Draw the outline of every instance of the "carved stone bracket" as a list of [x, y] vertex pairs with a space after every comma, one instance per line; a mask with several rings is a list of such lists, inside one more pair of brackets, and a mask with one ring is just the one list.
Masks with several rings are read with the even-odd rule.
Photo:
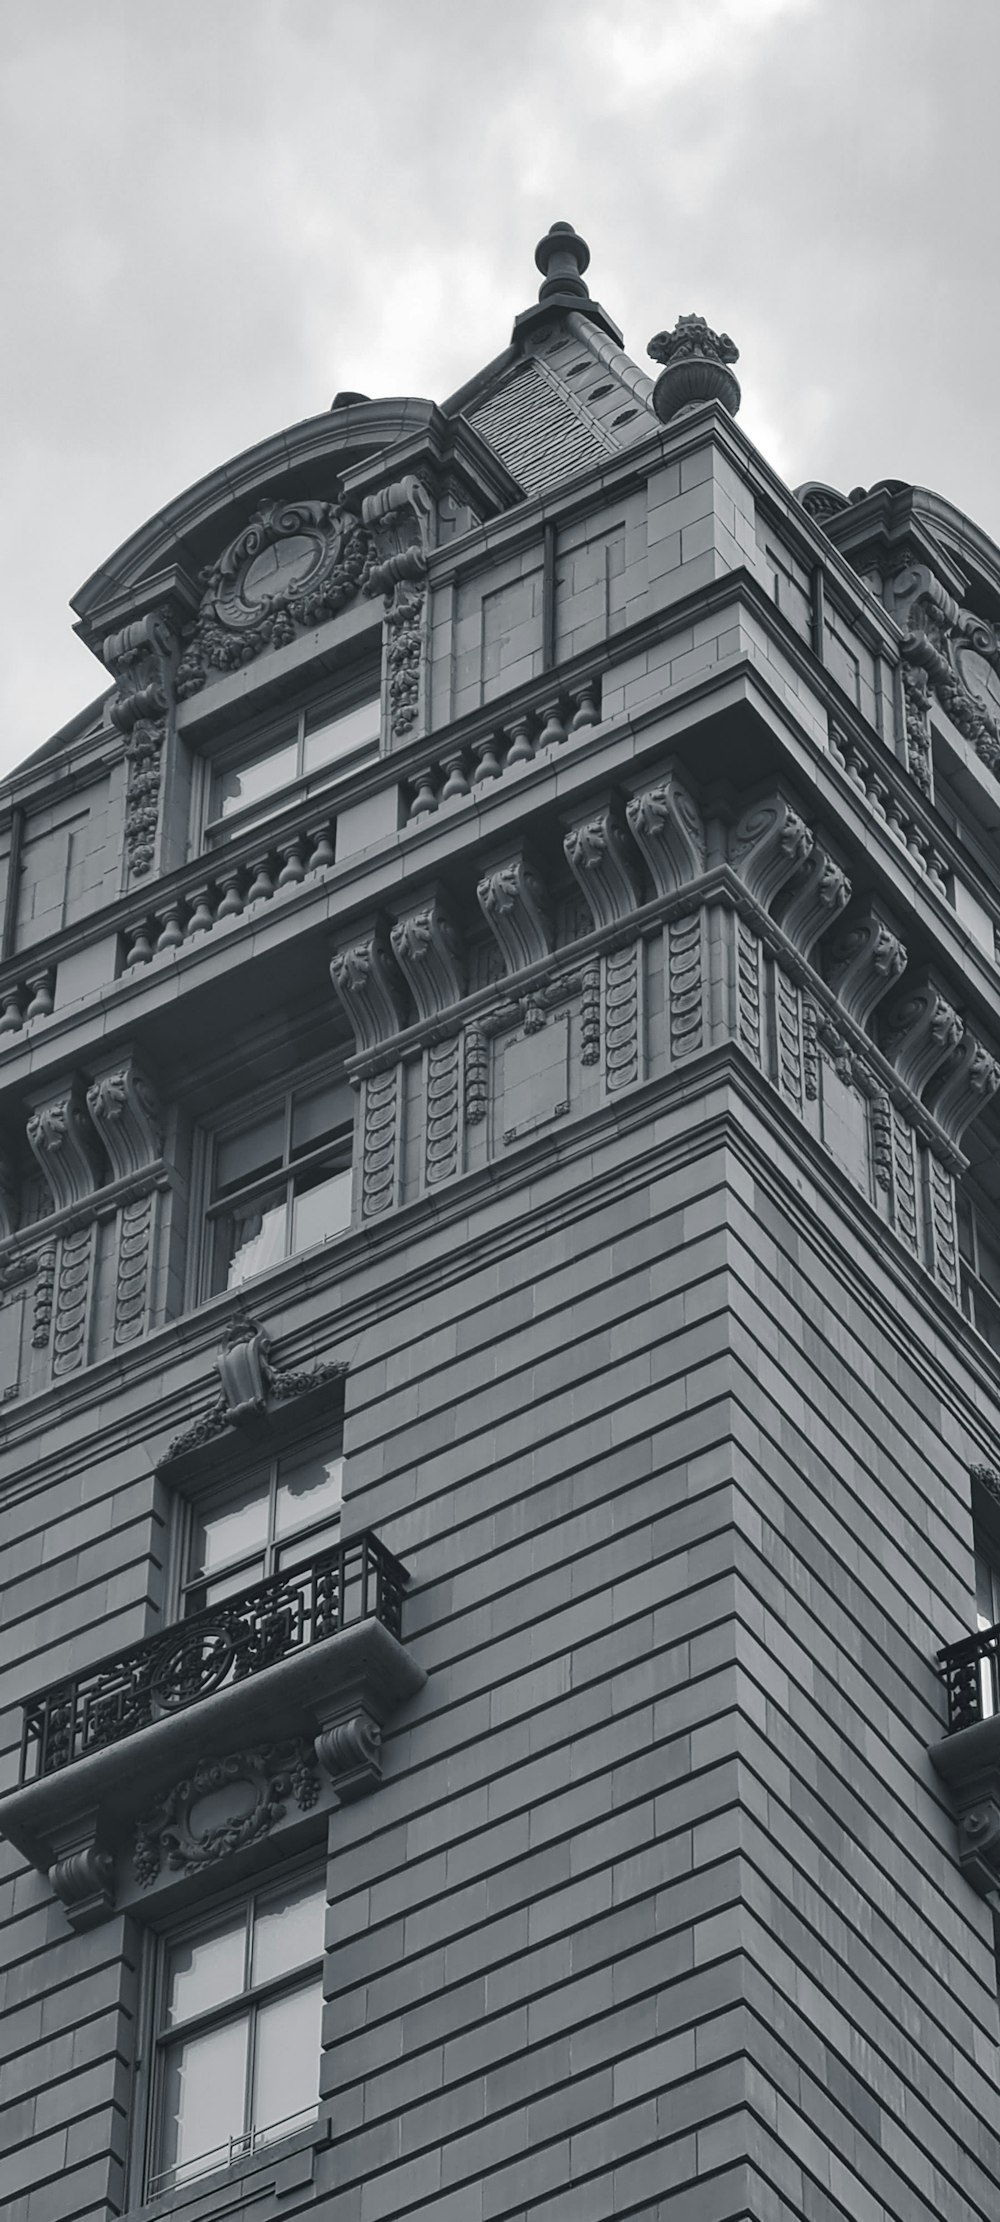
[[828, 983], [849, 1016], [862, 1025], [884, 996], [889, 993], [906, 968], [907, 954], [888, 917], [875, 903], [869, 902], [846, 921], [832, 937], [826, 953], [825, 972]]
[[745, 810], [729, 836], [728, 861], [751, 895], [766, 909], [777, 894], [811, 856], [814, 836], [789, 799], [779, 788], [772, 793], [755, 801]]
[[115, 1178], [123, 1178], [143, 1170], [160, 1157], [163, 1143], [162, 1118], [154, 1091], [133, 1058], [129, 1056], [116, 1062], [93, 1080], [86, 1093], [87, 1108], [106, 1150]]
[[643, 900], [637, 861], [621, 819], [616, 801], [612, 798], [598, 805], [591, 804], [585, 815], [575, 818], [564, 838], [564, 849], [569, 865], [584, 894], [597, 929], [627, 919]]
[[1000, 1085], [1000, 1066], [979, 1039], [966, 1027], [953, 1062], [946, 1066], [931, 1105], [934, 1118], [955, 1145], [960, 1145], [965, 1129], [991, 1099]]
[[50, 1886], [65, 1908], [68, 1921], [75, 1930], [84, 1931], [104, 1920], [114, 1908], [116, 1896], [114, 1858], [100, 1842], [98, 1812], [92, 1808], [78, 1814], [64, 1827], [53, 1832], [51, 1848], [55, 1856], [47, 1871]]
[[315, 1739], [315, 1755], [319, 1764], [330, 1779], [342, 1804], [351, 1802], [379, 1784], [382, 1777], [381, 1754], [382, 1730], [378, 1721], [367, 1711], [358, 1711], [350, 1717], [323, 1728]]
[[653, 786], [635, 792], [625, 808], [628, 826], [647, 863], [658, 895], [671, 895], [700, 876], [705, 869], [706, 853], [705, 831], [699, 806], [674, 768], [669, 765]]
[[918, 1095], [942, 1065], [953, 1058], [961, 1043], [963, 1031], [962, 1022], [934, 975], [925, 971], [908, 984], [884, 1014], [881, 1032], [883, 1049], [904, 1085]]
[[336, 950], [329, 966], [333, 983], [352, 1025], [358, 1051], [372, 1050], [393, 1037], [407, 1023], [400, 975], [393, 958], [386, 921], [380, 916], [354, 927], [351, 934]]
[[520, 852], [490, 868], [479, 881], [477, 891], [480, 906], [501, 950], [508, 972], [515, 972], [548, 956], [553, 947], [553, 929], [541, 875], [527, 856]]
[[816, 943], [832, 925], [851, 899], [851, 883], [846, 873], [824, 846], [817, 841], [810, 856], [786, 886], [782, 904], [777, 916], [783, 931], [805, 957], [809, 956]]
[[26, 1124], [27, 1139], [50, 1190], [57, 1210], [81, 1203], [93, 1194], [101, 1180], [101, 1168], [95, 1133], [86, 1109], [83, 1083], [78, 1075], [69, 1075], [56, 1084], [35, 1104]]
[[398, 918], [391, 930], [390, 940], [394, 956], [409, 985], [420, 1019], [429, 1019], [460, 1001], [465, 993], [465, 968], [462, 938], [438, 889], [432, 889], [411, 909]]
[[127, 771], [125, 810], [126, 859], [131, 876], [142, 877], [153, 868], [159, 815], [162, 755], [173, 711], [179, 642], [170, 610], [160, 608], [104, 639], [102, 657], [117, 684], [109, 705], [110, 718], [123, 734]]
[[1000, 1887], [1000, 1749], [997, 1718], [993, 1717], [951, 1735], [931, 1747], [929, 1755], [935, 1770], [948, 1787], [956, 1820], [959, 1864], [969, 1883], [982, 1897], [995, 1900]]

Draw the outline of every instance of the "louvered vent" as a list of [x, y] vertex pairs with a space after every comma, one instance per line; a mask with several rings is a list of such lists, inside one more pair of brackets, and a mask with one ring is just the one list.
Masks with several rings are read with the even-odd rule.
[[528, 492], [540, 492], [605, 458], [609, 450], [575, 413], [570, 404], [534, 362], [528, 362], [508, 383], [470, 414], [470, 422], [496, 452], [509, 471]]

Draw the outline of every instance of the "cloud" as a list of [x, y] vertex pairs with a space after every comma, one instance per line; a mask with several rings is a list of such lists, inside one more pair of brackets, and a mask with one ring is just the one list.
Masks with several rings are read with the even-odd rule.
[[1000, 534], [1000, 466], [995, 457], [991, 373], [997, 342], [993, 238], [998, 158], [992, 111], [1000, 22], [993, 0], [963, 0], [963, 37], [946, 39], [927, 0], [508, 0], [503, 11], [453, 0], [176, 0], [164, 11], [121, 0], [34, 0], [30, 11], [8, 3], [0, 107], [0, 165], [9, 219], [0, 253], [7, 323], [0, 351], [2, 694], [0, 765], [18, 761], [102, 687], [102, 672], [70, 631], [68, 596], [130, 531], [192, 480], [269, 432], [327, 406], [336, 388], [446, 396], [506, 344], [514, 315], [535, 297], [534, 243], [555, 216], [576, 222], [592, 245], [591, 283], [643, 364], [647, 336], [690, 309], [731, 331], [741, 349], [742, 423], [783, 475], [853, 485], [887, 473], [931, 482]]

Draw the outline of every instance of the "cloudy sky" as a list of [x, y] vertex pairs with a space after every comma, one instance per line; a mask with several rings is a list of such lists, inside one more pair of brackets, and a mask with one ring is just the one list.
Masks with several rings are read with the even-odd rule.
[[26, 755], [103, 687], [101, 669], [70, 631], [69, 595], [131, 530], [188, 482], [276, 428], [322, 410], [338, 388], [444, 397], [507, 343], [512, 317], [536, 296], [533, 246], [554, 217], [570, 219], [591, 242], [590, 282], [643, 367], [648, 336], [695, 309], [740, 345], [744, 427], [792, 485], [813, 476], [847, 488], [889, 474], [942, 490], [1000, 539], [1000, 463], [996, 447], [999, 0], [418, 0], [0, 0], [0, 160], [3, 176], [0, 535], [0, 770]]

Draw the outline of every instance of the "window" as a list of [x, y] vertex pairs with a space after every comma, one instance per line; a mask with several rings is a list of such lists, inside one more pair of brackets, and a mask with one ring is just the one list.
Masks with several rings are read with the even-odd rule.
[[339, 1540], [339, 1520], [342, 1498], [342, 1460], [338, 1442], [318, 1451], [290, 1453], [273, 1459], [267, 1469], [192, 1508], [184, 1585], [184, 1614], [188, 1615], [240, 1591], [264, 1577], [299, 1564]]
[[991, 1226], [989, 1217], [959, 1185], [956, 1190], [958, 1243], [961, 1262], [961, 1293], [963, 1310], [980, 1333], [1000, 1355], [1000, 1240]]
[[229, 820], [278, 793], [282, 789], [378, 748], [380, 736], [380, 696], [375, 690], [353, 706], [334, 708], [328, 699], [291, 717], [278, 733], [239, 756], [216, 766], [211, 775], [209, 806], [209, 831], [217, 831]]
[[321, 2045], [322, 1968], [325, 1886], [320, 1876], [300, 1877], [277, 1888], [262, 1889], [245, 1902], [164, 1941], [157, 1989], [153, 2099], [153, 2147], [148, 2195], [155, 2195], [228, 2164], [232, 2159], [310, 2122], [317, 2110]]
[[345, 1229], [351, 1217], [351, 1157], [353, 1130], [353, 1101], [348, 1081], [340, 1080], [292, 1089], [248, 1122], [219, 1131], [213, 1139], [208, 1212], [207, 1294], [234, 1288], [287, 1258], [319, 1244]]

